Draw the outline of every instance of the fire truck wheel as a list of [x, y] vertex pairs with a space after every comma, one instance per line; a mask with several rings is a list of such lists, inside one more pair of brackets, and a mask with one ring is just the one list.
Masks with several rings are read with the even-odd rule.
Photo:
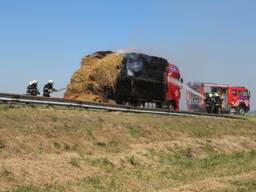
[[243, 115], [245, 115], [245, 111], [244, 107], [240, 106], [237, 108], [237, 113]]

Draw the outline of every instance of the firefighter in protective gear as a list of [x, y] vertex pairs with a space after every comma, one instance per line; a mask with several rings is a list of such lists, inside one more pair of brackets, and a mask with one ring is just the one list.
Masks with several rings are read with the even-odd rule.
[[214, 97], [214, 111], [212, 112], [219, 114], [220, 114], [222, 106], [222, 100], [221, 95], [217, 92], [215, 93], [213, 99]]
[[205, 99], [206, 111], [208, 113], [212, 113], [213, 111], [214, 106], [213, 101], [213, 95], [214, 94], [210, 93], [208, 94], [207, 94]]
[[43, 96], [46, 97], [50, 97], [50, 94], [55, 91], [57, 90], [54, 88], [53, 87], [54, 81], [53, 80], [49, 80], [47, 84], [44, 86], [43, 91]]
[[38, 89], [38, 82], [36, 80], [29, 82], [29, 83], [27, 87], [27, 94], [30, 95], [35, 96], [40, 95], [40, 93]]

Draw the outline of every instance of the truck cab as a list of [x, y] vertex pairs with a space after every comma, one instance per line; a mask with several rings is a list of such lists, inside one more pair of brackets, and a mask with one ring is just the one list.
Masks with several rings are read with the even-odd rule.
[[166, 100], [168, 107], [177, 111], [180, 109], [179, 103], [181, 95], [181, 91], [180, 90], [182, 86], [183, 80], [181, 77], [180, 72], [180, 71], [177, 66], [174, 65], [174, 64], [170, 64], [168, 65], [167, 74], [167, 85]]
[[230, 108], [230, 112], [233, 112], [241, 114], [247, 113], [250, 109], [250, 91], [244, 87], [230, 87], [228, 93], [229, 97], [228, 101]]

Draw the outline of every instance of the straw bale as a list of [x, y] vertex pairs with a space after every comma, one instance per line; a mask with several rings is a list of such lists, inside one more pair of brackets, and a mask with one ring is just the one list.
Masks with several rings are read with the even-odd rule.
[[87, 100], [101, 102], [108, 102], [110, 97], [112, 98], [110, 94], [113, 92], [116, 80], [120, 70], [123, 58], [122, 54], [115, 53], [108, 51], [104, 52], [99, 52], [83, 57], [82, 60], [80, 69], [75, 72], [72, 77], [70, 83], [64, 96], [64, 98], [70, 99], [83, 100]]

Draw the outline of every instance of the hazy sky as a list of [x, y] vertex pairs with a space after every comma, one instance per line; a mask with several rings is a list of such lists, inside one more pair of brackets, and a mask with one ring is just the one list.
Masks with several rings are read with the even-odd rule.
[[24, 93], [27, 82], [34, 79], [38, 80], [41, 86], [49, 79], [55, 80], [58, 88], [65, 87], [74, 71], [80, 67], [80, 60], [82, 56], [99, 50], [106, 50], [133, 49], [167, 58], [179, 67], [185, 82], [192, 81], [203, 81], [224, 83], [247, 86], [252, 92], [252, 108], [256, 109], [256, 53], [256, 1], [252, 0], [125, 0], [48, 0], [0, 0], [0, 92], [7, 92]]

